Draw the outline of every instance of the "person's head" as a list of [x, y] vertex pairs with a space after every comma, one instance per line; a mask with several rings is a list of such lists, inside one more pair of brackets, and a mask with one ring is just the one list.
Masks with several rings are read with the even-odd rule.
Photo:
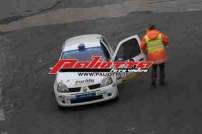
[[151, 26], [147, 29], [150, 30], [154, 30], [158, 28], [154, 25], [149, 25]]

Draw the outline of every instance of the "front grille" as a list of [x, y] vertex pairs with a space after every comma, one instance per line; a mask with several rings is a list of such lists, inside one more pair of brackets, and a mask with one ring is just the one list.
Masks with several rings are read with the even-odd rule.
[[90, 85], [89, 88], [91, 90], [95, 89], [100, 88], [101, 85], [99, 84], [93, 84], [95, 85]]
[[[101, 85], [99, 84], [96, 84], [88, 86], [90, 90], [91, 90], [95, 89], [100, 88]], [[77, 87], [75, 88], [69, 88], [69, 91], [72, 92], [80, 92], [81, 91], [81, 87]]]
[[97, 96], [94, 96], [86, 98], [74, 99], [71, 100], [71, 103], [75, 104], [73, 103], [79, 103], [92, 101], [101, 99], [104, 97], [101, 95]]
[[77, 88], [69, 88], [69, 91], [72, 92], [80, 92], [81, 88], [79, 87], [75, 87]]

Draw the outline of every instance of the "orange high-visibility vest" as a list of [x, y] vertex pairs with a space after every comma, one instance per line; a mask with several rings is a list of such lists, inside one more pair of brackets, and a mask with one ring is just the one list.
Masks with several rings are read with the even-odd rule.
[[163, 43], [163, 39], [161, 33], [159, 33], [158, 37], [155, 39], [150, 39], [147, 34], [144, 38], [146, 42], [147, 46], [148, 58], [148, 60], [153, 62], [155, 64], [159, 64], [165, 62], [167, 60], [167, 56], [165, 48]]

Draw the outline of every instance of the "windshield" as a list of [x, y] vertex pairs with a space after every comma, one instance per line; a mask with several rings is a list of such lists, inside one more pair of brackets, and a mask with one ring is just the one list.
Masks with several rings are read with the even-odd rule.
[[106, 60], [106, 56], [101, 47], [93, 47], [89, 48], [85, 48], [85, 50], [74, 50], [63, 52], [62, 57], [62, 59], [78, 59], [80, 61], [90, 61], [92, 56], [100, 56], [105, 60]]

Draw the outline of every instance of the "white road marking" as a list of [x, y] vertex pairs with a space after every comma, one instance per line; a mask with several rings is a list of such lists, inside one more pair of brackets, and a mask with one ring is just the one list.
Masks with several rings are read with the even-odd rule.
[[191, 9], [187, 9], [187, 11], [200, 11], [202, 9], [195, 9], [189, 8]]
[[101, 18], [109, 18], [125, 16], [132, 12], [138, 11], [142, 11], [163, 12], [187, 12], [191, 11], [195, 11], [194, 9], [198, 10], [202, 9], [202, 4], [198, 4], [198, 2], [197, 1], [193, 2], [187, 1], [172, 1], [158, 2], [158, 0], [157, 0], [153, 2], [146, 0], [130, 0], [132, 1], [127, 1], [117, 4], [113, 4], [88, 8], [68, 8], [64, 9], [52, 10], [46, 13], [36, 15], [24, 18], [20, 20], [12, 22], [8, 24], [0, 25], [0, 32], [5, 32], [23, 29], [32, 27], [48, 25], [59, 24], [69, 23], [87, 20], [93, 20]]

